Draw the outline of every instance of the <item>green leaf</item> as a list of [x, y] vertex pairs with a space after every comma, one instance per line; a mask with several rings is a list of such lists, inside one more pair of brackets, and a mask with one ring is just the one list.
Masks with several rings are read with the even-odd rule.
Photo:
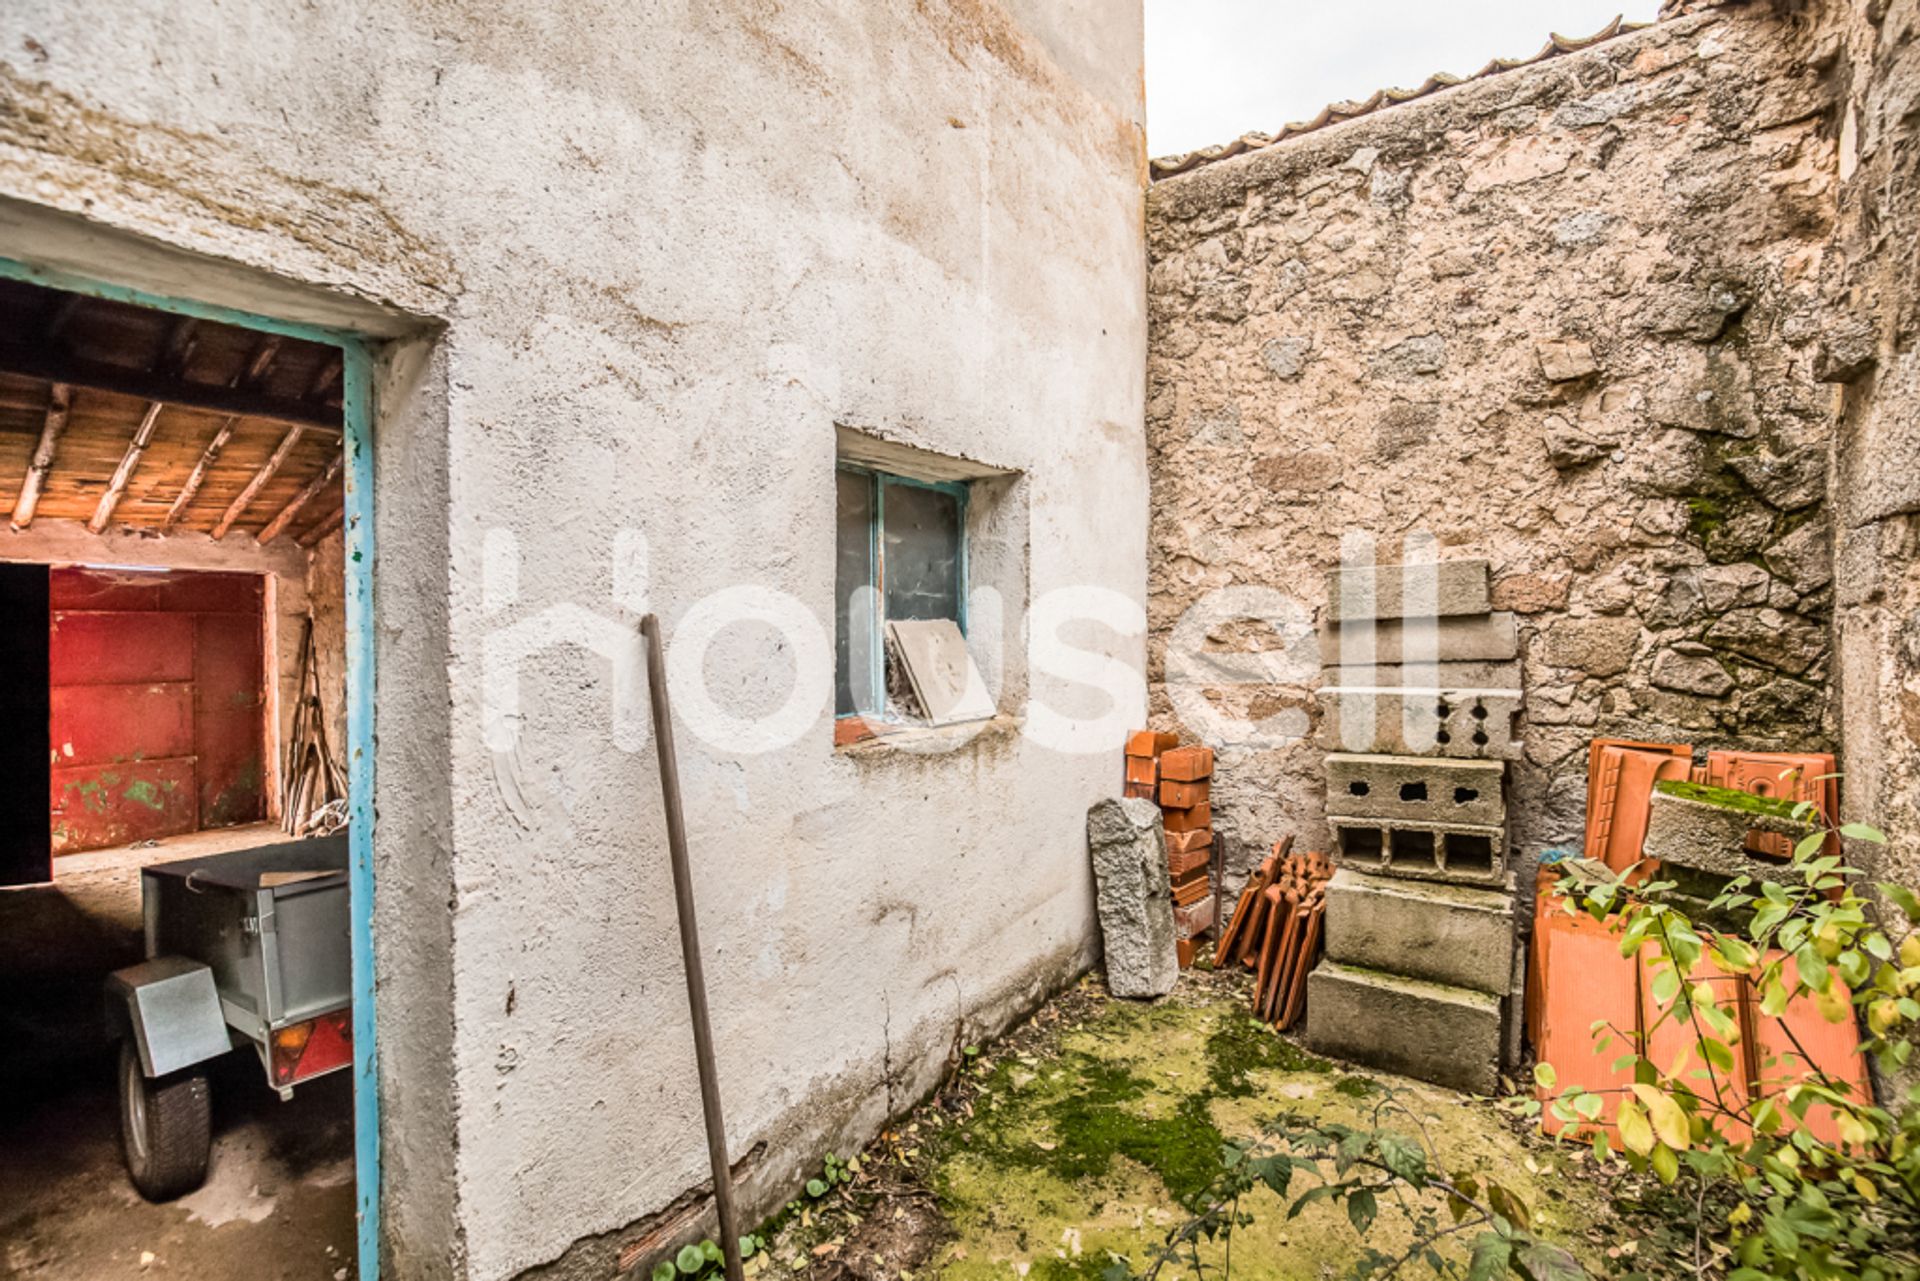
[[678, 1274], [678, 1270], [673, 1260], [663, 1258], [654, 1265], [651, 1275], [651, 1281], [674, 1281]]
[[676, 1257], [676, 1264], [679, 1271], [690, 1276], [700, 1271], [707, 1263], [706, 1257], [698, 1244], [688, 1244], [680, 1249]]
[[1415, 1140], [1389, 1132], [1381, 1132], [1377, 1137], [1376, 1146], [1383, 1162], [1392, 1173], [1417, 1188], [1425, 1187], [1427, 1177], [1427, 1163], [1425, 1150]]
[[1539, 1062], [1534, 1069], [1534, 1077], [1537, 1084], [1544, 1089], [1553, 1089], [1556, 1083], [1557, 1076], [1551, 1064], [1544, 1062]]
[[1668, 1005], [1678, 993], [1680, 985], [1679, 973], [1674, 968], [1668, 967], [1660, 970], [1655, 976], [1652, 986], [1652, 994], [1656, 1003], [1662, 1006]]
[[1657, 1177], [1665, 1184], [1672, 1184], [1678, 1176], [1678, 1157], [1672, 1148], [1662, 1145], [1655, 1148], [1651, 1157], [1651, 1163]]
[[1466, 1281], [1491, 1281], [1506, 1274], [1510, 1266], [1512, 1251], [1511, 1242], [1498, 1233], [1490, 1231], [1480, 1234], [1474, 1242]]
[[1842, 836], [1875, 844], [1887, 844], [1887, 838], [1879, 829], [1864, 823], [1847, 823], [1839, 829]]
[[1356, 1231], [1364, 1236], [1376, 1216], [1377, 1208], [1375, 1195], [1371, 1190], [1360, 1189], [1353, 1192], [1347, 1199], [1347, 1210], [1349, 1219]]
[[1816, 831], [1801, 839], [1795, 846], [1792, 857], [1797, 861], [1805, 860], [1815, 854], [1826, 843], [1827, 835], [1825, 831]]
[[739, 1253], [742, 1260], [752, 1257], [759, 1247], [759, 1240], [755, 1235], [749, 1234], [739, 1238], [738, 1245]]
[[707, 1238], [700, 1243], [700, 1249], [708, 1262], [721, 1262], [724, 1258], [724, 1253], [717, 1243]]
[[1564, 1250], [1534, 1239], [1522, 1249], [1519, 1262], [1534, 1281], [1586, 1281], [1587, 1274], [1570, 1254]]
[[812, 1178], [806, 1183], [805, 1188], [808, 1195], [816, 1199], [825, 1195], [829, 1189], [829, 1185], [820, 1178]]

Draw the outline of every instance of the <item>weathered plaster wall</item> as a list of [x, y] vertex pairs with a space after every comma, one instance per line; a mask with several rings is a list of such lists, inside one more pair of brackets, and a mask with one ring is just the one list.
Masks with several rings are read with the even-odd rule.
[[[1346, 534], [1373, 538], [1379, 560], [1488, 557], [1497, 607], [1520, 615], [1527, 708], [1512, 787], [1515, 843], [1527, 854], [1580, 835], [1587, 741], [1598, 735], [1785, 748], [1834, 746], [1826, 489], [1830, 397], [1816, 380], [1819, 281], [1834, 220], [1834, 142], [1822, 131], [1824, 91], [1786, 20], [1755, 4], [1706, 12], [1156, 183], [1150, 197], [1151, 658], [1155, 717], [1175, 715], [1164, 679], [1168, 636], [1183, 612], [1221, 587], [1272, 587], [1298, 603], [1290, 637], [1257, 622], [1214, 628], [1208, 650], [1280, 652], [1264, 683], [1204, 690], [1213, 703], [1253, 722], [1311, 706], [1318, 664], [1309, 634]], [[1287, 831], [1314, 848], [1324, 843], [1322, 752], [1297, 741], [1281, 747], [1225, 747], [1215, 789], [1216, 819], [1251, 855]]]
[[[107, 22], [59, 0], [27, 0], [0, 13], [0, 193], [330, 292], [350, 320], [355, 298], [445, 324], [429, 347], [401, 352], [386, 376], [379, 447], [381, 708], [377, 920], [392, 1275], [500, 1278], [566, 1256], [563, 1270], [600, 1272], [641, 1221], [706, 1174], [652, 753], [615, 745], [610, 662], [580, 645], [544, 649], [522, 663], [516, 747], [496, 755], [481, 738], [487, 637], [569, 605], [630, 628], [643, 602], [674, 626], [705, 595], [744, 582], [787, 593], [831, 626], [835, 424], [1022, 472], [1030, 598], [1085, 584], [1140, 602], [1145, 576], [1139, 10], [1133, 5], [935, 0], [912, 3], [504, 6], [126, 3]], [[749, 1207], [779, 1200], [823, 1150], [856, 1142], [936, 1078], [955, 1039], [1002, 1022], [1088, 962], [1093, 941], [1083, 813], [1114, 787], [1114, 755], [1069, 756], [1002, 734], [945, 757], [833, 751], [824, 688], [812, 733], [758, 756], [682, 733], [682, 762], [732, 1145], [753, 1152]], [[715, 699], [735, 713], [778, 706], [793, 681], [790, 649], [759, 627], [724, 632], [705, 661]], [[1103, 631], [1075, 642], [1138, 667], [1141, 639]], [[1034, 700], [1065, 706], [1077, 691], [1035, 666], [1026, 679]]]
[[1854, 4], [1834, 2], [1817, 8], [1817, 42], [1838, 88], [1834, 130], [1840, 140], [1841, 216], [1837, 252], [1827, 274], [1830, 310], [1825, 374], [1835, 385], [1835, 472], [1837, 613], [1842, 722], [1846, 756], [1845, 805], [1850, 817], [1883, 826], [1893, 839], [1876, 871], [1909, 885], [1920, 885], [1920, 619], [1920, 368], [1920, 106], [1920, 4], [1907, 0]]

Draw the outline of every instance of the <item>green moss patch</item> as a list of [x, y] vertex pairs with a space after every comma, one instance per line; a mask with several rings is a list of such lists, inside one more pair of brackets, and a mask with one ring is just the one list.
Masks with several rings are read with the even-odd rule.
[[1787, 798], [1762, 796], [1738, 790], [1679, 780], [1660, 780], [1654, 784], [1657, 792], [1678, 798], [1747, 814], [1752, 814], [1793, 822], [1801, 822], [1795, 816], [1796, 802]]

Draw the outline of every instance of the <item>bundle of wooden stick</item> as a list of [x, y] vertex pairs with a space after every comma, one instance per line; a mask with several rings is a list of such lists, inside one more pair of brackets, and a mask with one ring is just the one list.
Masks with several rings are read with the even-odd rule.
[[1325, 905], [1325, 886], [1335, 870], [1327, 855], [1315, 852], [1291, 854], [1292, 837], [1278, 843], [1249, 879], [1215, 954], [1216, 968], [1232, 957], [1256, 970], [1253, 1006], [1255, 1016], [1284, 1030], [1296, 1022], [1305, 1008], [1306, 978], [1318, 959]]
[[292, 732], [287, 743], [281, 778], [281, 825], [285, 832], [295, 835], [335, 830], [343, 823], [346, 782], [330, 753], [320, 698], [320, 681], [312, 616], [306, 619], [301, 648], [299, 692], [295, 705]]

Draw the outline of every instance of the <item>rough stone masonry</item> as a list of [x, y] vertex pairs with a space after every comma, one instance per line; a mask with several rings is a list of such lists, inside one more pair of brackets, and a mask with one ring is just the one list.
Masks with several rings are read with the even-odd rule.
[[[1810, 751], [1835, 747], [1828, 458], [1833, 432], [1821, 294], [1837, 217], [1831, 95], [1800, 20], [1758, 3], [1714, 8], [1161, 180], [1150, 191], [1149, 441], [1152, 484], [1149, 672], [1156, 716], [1177, 720], [1167, 646], [1180, 617], [1224, 589], [1268, 589], [1291, 603], [1213, 625], [1203, 639], [1210, 658], [1258, 652], [1269, 677], [1250, 684], [1208, 683], [1182, 696], [1246, 723], [1314, 725], [1319, 664], [1306, 637], [1327, 614], [1325, 578], [1354, 534], [1376, 562], [1485, 558], [1492, 564], [1492, 607], [1517, 619], [1527, 701], [1511, 788], [1513, 838], [1523, 854], [1579, 837], [1585, 800], [1584, 747], [1595, 735]], [[1326, 843], [1320, 753], [1306, 736], [1288, 744], [1213, 743], [1223, 757], [1215, 800], [1220, 828], [1249, 852], [1290, 831], [1308, 848]]]

